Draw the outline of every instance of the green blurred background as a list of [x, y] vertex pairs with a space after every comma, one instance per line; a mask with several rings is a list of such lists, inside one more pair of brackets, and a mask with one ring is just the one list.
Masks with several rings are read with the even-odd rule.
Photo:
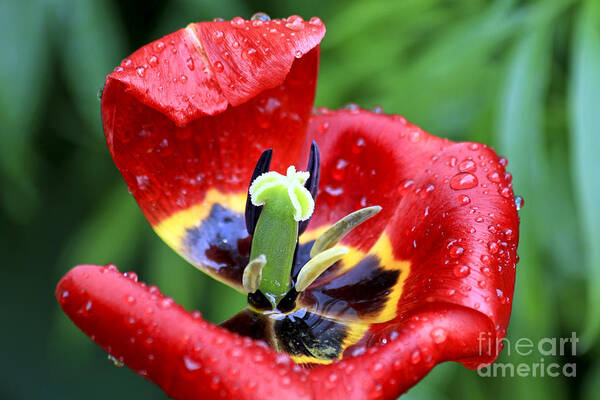
[[[353, 101], [366, 108], [379, 105], [388, 113], [399, 113], [436, 135], [491, 144], [508, 159], [516, 190], [527, 202], [522, 212], [520, 258], [509, 338], [565, 337], [576, 331], [581, 340], [576, 357], [545, 357], [544, 362], [577, 363], [577, 378], [504, 377], [485, 379], [455, 363], [440, 366], [406, 395], [407, 399], [597, 399], [600, 388], [598, 332], [600, 313], [600, 0], [507, 0], [293, 1], [176, 0], [172, 1], [0, 0], [0, 250], [2, 267], [0, 399], [165, 399], [161, 391], [126, 368], [118, 368], [61, 313], [52, 293], [57, 282], [68, 269], [77, 263], [116, 263], [122, 271], [131, 269], [190, 309], [199, 309], [210, 321], [220, 321], [242, 307], [245, 299], [184, 263], [154, 235], [125, 186], [108, 153], [101, 128], [97, 92], [108, 72], [135, 49], [192, 21], [249, 16], [262, 10], [277, 18], [299, 13], [303, 18], [319, 15], [329, 28], [322, 45], [322, 59], [316, 104], [334, 108]], [[540, 363], [540, 353], [527, 357], [503, 354], [500, 361], [515, 363]]]

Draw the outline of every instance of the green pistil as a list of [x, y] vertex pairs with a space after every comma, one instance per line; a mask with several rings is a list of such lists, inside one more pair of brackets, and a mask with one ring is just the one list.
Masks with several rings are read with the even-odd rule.
[[249, 190], [252, 204], [263, 207], [254, 232], [251, 249], [250, 260], [254, 260], [263, 255], [266, 259], [266, 263], [262, 269], [262, 274], [258, 288], [267, 298], [274, 308], [291, 288], [291, 275], [293, 259], [298, 237], [298, 222], [310, 218], [314, 209], [314, 201], [309, 191], [303, 186], [309, 176], [309, 172], [297, 172], [292, 165], [288, 168], [286, 177], [276, 172], [268, 172], [258, 177], [252, 184]]

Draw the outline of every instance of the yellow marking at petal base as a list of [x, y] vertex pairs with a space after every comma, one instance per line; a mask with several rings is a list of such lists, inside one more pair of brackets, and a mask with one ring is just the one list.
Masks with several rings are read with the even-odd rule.
[[[376, 314], [363, 316], [360, 320], [369, 324], [386, 322], [396, 317], [397, 305], [402, 293], [404, 283], [409, 274], [411, 262], [407, 261], [394, 259], [392, 245], [388, 235], [384, 232], [370, 250], [366, 252], [360, 250], [346, 244], [343, 245], [351, 250], [341, 260], [341, 268], [336, 272], [336, 276], [339, 276], [355, 267], [361, 261], [369, 255], [374, 255], [378, 257], [380, 266], [383, 270], [394, 271], [399, 271], [398, 280], [395, 285], [391, 287], [387, 300], [383, 309]], [[304, 233], [300, 242], [304, 244], [313, 240], [329, 227], [325, 226]]]
[[[367, 324], [363, 324], [359, 322], [351, 322], [341, 321], [334, 319], [338, 323], [345, 325], [348, 329], [348, 333], [341, 346], [341, 350], [338, 355], [337, 359], [341, 359], [344, 352], [348, 347], [357, 343], [363, 336], [369, 327]], [[299, 364], [306, 364], [310, 363], [327, 365], [332, 363], [334, 359], [320, 359], [315, 357], [304, 355], [290, 355], [293, 361]]]
[[202, 202], [187, 209], [178, 212], [169, 217], [153, 227], [157, 234], [172, 248], [177, 252], [182, 253], [181, 245], [187, 229], [197, 227], [209, 214], [214, 204], [219, 204], [224, 207], [228, 208], [235, 212], [242, 213], [245, 211], [245, 207], [247, 192], [225, 194], [213, 189], [207, 192], [205, 197]]

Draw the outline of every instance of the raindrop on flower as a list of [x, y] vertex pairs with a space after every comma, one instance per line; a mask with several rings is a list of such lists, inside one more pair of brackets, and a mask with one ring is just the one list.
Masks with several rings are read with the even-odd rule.
[[523, 197], [517, 195], [514, 198], [516, 209], [518, 211], [520, 211], [524, 206], [525, 202]]
[[215, 71], [215, 72], [220, 73], [224, 71], [224, 67], [222, 63], [220, 61], [216, 61], [213, 66]]
[[301, 16], [296, 15], [294, 15], [287, 18], [287, 23], [286, 21], [285, 27], [291, 30], [296, 31], [302, 30], [304, 26], [304, 21]]
[[201, 364], [187, 356], [184, 356], [183, 359], [185, 368], [189, 371], [195, 371], [201, 368]]
[[469, 275], [470, 273], [470, 269], [467, 265], [460, 265], [460, 264], [455, 266], [453, 271], [454, 275], [458, 278], [463, 278]]
[[108, 360], [110, 360], [113, 364], [114, 366], [119, 367], [123, 367], [124, 365], [123, 361], [120, 360], [109, 354], [108, 356]]
[[148, 63], [151, 67], [155, 67], [157, 66], [159, 62], [157, 57], [154, 55], [153, 55], [148, 59]]
[[470, 200], [469, 196], [462, 194], [459, 197], [458, 195], [458, 200], [459, 204], [464, 205], [465, 205], [469, 204], [471, 200]]
[[250, 20], [254, 21], [258, 20], [263, 21], [270, 21], [271, 19], [269, 15], [263, 12], [257, 12], [251, 16]]
[[450, 187], [455, 190], [462, 190], [474, 188], [478, 184], [478, 180], [476, 176], [470, 173], [466, 172], [462, 172], [455, 175], [450, 181]]
[[439, 344], [444, 342], [446, 340], [447, 336], [447, 332], [442, 328], [435, 328], [431, 331], [430, 335], [435, 343]]
[[476, 169], [476, 164], [473, 160], [467, 159], [464, 160], [458, 164], [458, 168], [460, 172], [474, 172]]

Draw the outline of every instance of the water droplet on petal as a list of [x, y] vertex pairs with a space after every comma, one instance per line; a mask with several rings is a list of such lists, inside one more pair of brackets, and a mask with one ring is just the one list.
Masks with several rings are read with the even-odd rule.
[[464, 160], [458, 164], [458, 168], [460, 172], [475, 172], [476, 168], [476, 164], [473, 160], [467, 159]]
[[262, 21], [270, 21], [271, 19], [269, 15], [263, 12], [257, 12], [251, 16], [250, 20], [255, 21], [257, 20]]
[[435, 328], [431, 331], [430, 335], [435, 343], [439, 344], [444, 342], [447, 338], [447, 332], [442, 328]]
[[220, 73], [224, 71], [224, 67], [222, 63], [219, 61], [218, 61], [214, 63], [213, 67], [215, 71], [215, 72]]
[[466, 265], [460, 265], [460, 264], [455, 266], [453, 271], [454, 275], [458, 278], [463, 278], [469, 275], [470, 273], [470, 267]]
[[183, 358], [184, 364], [186, 369], [190, 371], [195, 371], [201, 368], [201, 364], [187, 356], [184, 356]]
[[420, 350], [415, 350], [411, 355], [410, 360], [412, 364], [418, 364], [421, 360], [421, 355], [419, 351]]
[[323, 24], [322, 20], [318, 17], [314, 16], [316, 17], [312, 17], [309, 21], [309, 24], [319, 26]]
[[186, 61], [187, 68], [191, 71], [193, 71], [195, 69], [195, 65], [193, 60], [190, 56]]
[[455, 190], [461, 190], [470, 189], [478, 185], [478, 180], [476, 176], [470, 173], [466, 172], [462, 172], [455, 175], [450, 181], [450, 187]]
[[520, 196], [516, 195], [514, 198], [516, 209], [518, 211], [520, 211], [523, 207], [525, 203], [524, 198]]
[[108, 356], [108, 360], [110, 360], [113, 364], [114, 366], [119, 367], [123, 367], [124, 365], [123, 361], [120, 360], [109, 354]]
[[296, 31], [302, 30], [304, 26], [304, 21], [301, 16], [296, 15], [294, 15], [287, 18], [286, 22], [285, 27], [291, 30]]
[[366, 144], [364, 139], [362, 138], [358, 138], [353, 144], [352, 148], [351, 150], [353, 154], [360, 154], [363, 150]]
[[456, 258], [463, 254], [464, 252], [464, 248], [460, 246], [455, 245], [450, 248], [449, 253], [450, 257], [455, 258]]
[[500, 183], [501, 182], [501, 178], [499, 173], [497, 171], [493, 171], [489, 173], [488, 172], [487, 178], [492, 182], [496, 183]]
[[148, 59], [148, 63], [151, 67], [155, 67], [157, 66], [159, 62], [157, 57], [154, 55]]
[[138, 277], [136, 273], [132, 271], [127, 271], [129, 272], [125, 272], [124, 275], [125, 277], [135, 282], [139, 281], [138, 280]]
[[465, 205], [469, 204], [471, 200], [470, 200], [469, 196], [462, 194], [458, 196], [458, 200], [459, 204], [464, 205]]

